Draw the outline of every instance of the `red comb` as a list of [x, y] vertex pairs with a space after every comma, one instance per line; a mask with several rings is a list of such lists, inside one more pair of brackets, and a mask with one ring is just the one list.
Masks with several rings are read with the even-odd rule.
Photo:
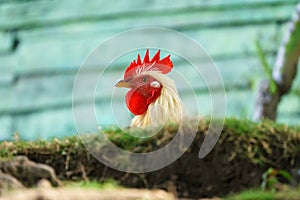
[[159, 71], [164, 74], [165, 74], [171, 71], [173, 67], [173, 64], [171, 60], [170, 59], [170, 55], [169, 55], [164, 58], [160, 60], [160, 50], [157, 51], [157, 52], [151, 60], [150, 61], [149, 54], [149, 49], [147, 49], [144, 58], [144, 59], [142, 62], [141, 59], [140, 54], [138, 54], [137, 59], [132, 61], [130, 65], [127, 68], [124, 74], [124, 79], [129, 78], [135, 75], [140, 72], [147, 71]]

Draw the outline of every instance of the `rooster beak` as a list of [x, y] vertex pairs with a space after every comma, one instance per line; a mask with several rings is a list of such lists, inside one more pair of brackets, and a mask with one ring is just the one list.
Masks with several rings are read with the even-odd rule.
[[123, 80], [121, 80], [115, 84], [115, 87], [122, 87], [127, 88], [131, 88], [131, 84], [130, 83]]

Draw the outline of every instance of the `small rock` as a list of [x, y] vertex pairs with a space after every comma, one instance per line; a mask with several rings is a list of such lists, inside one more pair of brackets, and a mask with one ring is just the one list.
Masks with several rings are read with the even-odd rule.
[[23, 189], [24, 187], [17, 179], [12, 176], [8, 175], [9, 174], [5, 174], [1, 172], [0, 173], [0, 197], [3, 191], [5, 191], [15, 189]]
[[10, 160], [0, 160], [0, 170], [7, 174], [8, 174], [16, 178], [24, 184], [22, 185], [29, 186], [36, 186], [39, 180], [44, 179], [46, 179], [50, 181], [53, 186], [58, 186], [62, 185], [58, 178], [56, 176], [54, 169], [48, 165], [36, 163], [32, 161], [31, 161], [25, 156], [17, 156]]
[[44, 179], [43, 179], [39, 181], [37, 185], [37, 187], [43, 189], [47, 189], [52, 188], [51, 184], [48, 180]]

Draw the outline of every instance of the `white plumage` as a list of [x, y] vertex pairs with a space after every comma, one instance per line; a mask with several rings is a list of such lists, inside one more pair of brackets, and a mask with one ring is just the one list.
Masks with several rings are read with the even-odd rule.
[[131, 127], [141, 127], [143, 128], [149, 126], [159, 126], [171, 122], [179, 123], [181, 121], [183, 112], [182, 108], [182, 104], [177, 91], [174, 81], [168, 77], [158, 71], [148, 71], [138, 74], [141, 75], [149, 75], [155, 78], [159, 82], [154, 83], [154, 81], [151, 86], [153, 87], [157, 87], [159, 83], [162, 85], [161, 95], [152, 103], [149, 106], [147, 110], [144, 114], [135, 116], [131, 122]]

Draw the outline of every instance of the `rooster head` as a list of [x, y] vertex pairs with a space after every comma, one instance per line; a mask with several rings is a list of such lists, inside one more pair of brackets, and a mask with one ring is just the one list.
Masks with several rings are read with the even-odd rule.
[[164, 58], [160, 59], [160, 51], [159, 49], [152, 59], [149, 58], [149, 51], [147, 48], [144, 58], [142, 62], [140, 54], [138, 54], [137, 59], [132, 61], [125, 71], [124, 75], [124, 79], [118, 82], [115, 86], [118, 87], [124, 87], [130, 89], [125, 98], [128, 109], [135, 115], [143, 115], [147, 110], [150, 104], [156, 101], [161, 94], [163, 86], [164, 87], [163, 83], [151, 74], [165, 74], [171, 71], [173, 67], [173, 63], [170, 59], [170, 54]]

